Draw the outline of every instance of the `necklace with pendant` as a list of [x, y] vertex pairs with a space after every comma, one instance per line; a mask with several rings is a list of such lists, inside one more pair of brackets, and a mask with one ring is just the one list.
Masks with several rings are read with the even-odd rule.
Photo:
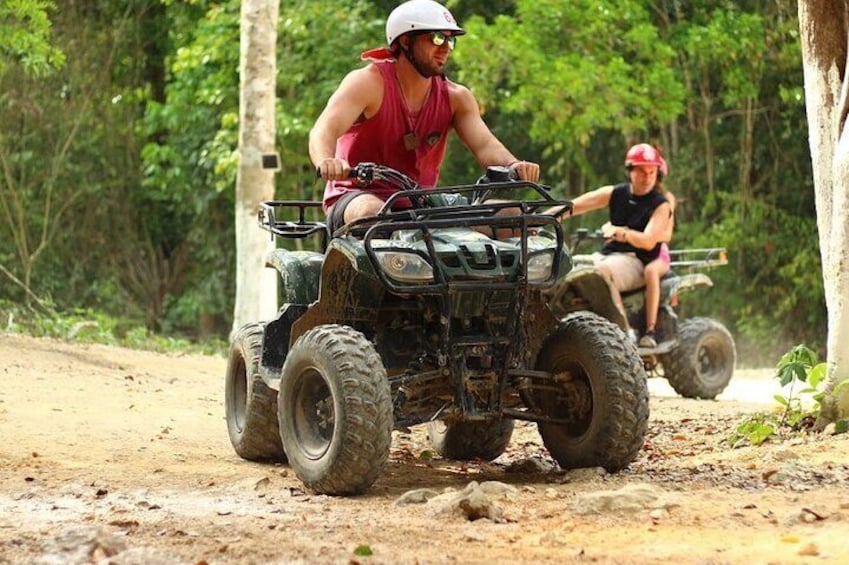
[[427, 103], [432, 89], [433, 80], [431, 78], [428, 87], [428, 88], [421, 105], [417, 112], [413, 112], [409, 102], [396, 72], [395, 75], [396, 83], [401, 96], [405, 111], [404, 113], [409, 132], [403, 136], [403, 143], [406, 150], [411, 151], [417, 149], [420, 143], [418, 137], [415, 132], [415, 128], [420, 115]]

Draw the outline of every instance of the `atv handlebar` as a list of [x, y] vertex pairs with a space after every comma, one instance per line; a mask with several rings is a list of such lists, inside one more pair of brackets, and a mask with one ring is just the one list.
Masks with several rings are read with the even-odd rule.
[[419, 189], [419, 184], [415, 181], [403, 173], [392, 168], [368, 162], [364, 162], [352, 167], [349, 173], [349, 178], [354, 178], [359, 186], [366, 186], [376, 181], [382, 181], [390, 185], [398, 190], [415, 190]]
[[[350, 168], [348, 176], [357, 186], [364, 187], [379, 181], [395, 190], [375, 215], [356, 220], [340, 228], [335, 235], [349, 234], [360, 237], [375, 223], [380, 223], [442, 218], [455, 220], [458, 226], [479, 226], [494, 219], [504, 209], [518, 209], [522, 217], [538, 216], [524, 225], [532, 229], [555, 223], [553, 215], [540, 213], [545, 209], [560, 207], [562, 213], [572, 209], [571, 201], [552, 198], [550, 186], [528, 181], [519, 180], [517, 170], [511, 167], [491, 166], [474, 184], [458, 185], [424, 189], [414, 180], [396, 169], [370, 162], [362, 162]], [[262, 204], [260, 212], [260, 226], [278, 236], [298, 239], [320, 231], [325, 224], [305, 219], [305, 208], [322, 206], [320, 202], [312, 203], [297, 201], [270, 201]], [[299, 207], [299, 220], [293, 222], [278, 220], [274, 211], [284, 207]], [[532, 193], [530, 198], [488, 200], [493, 193], [506, 194], [510, 192], [523, 191]], [[316, 168], [316, 175], [320, 178], [320, 170]], [[499, 226], [505, 223], [498, 219]]]
[[[394, 169], [369, 162], [364, 162], [351, 167], [348, 172], [347, 178], [351, 179], [355, 179], [358, 186], [367, 186], [377, 180], [386, 182], [399, 190], [413, 190], [418, 188], [418, 184], [413, 179]], [[316, 178], [321, 178], [321, 172], [319, 168], [316, 168]]]
[[428, 207], [435, 208], [444, 207], [433, 203], [429, 196], [444, 194], [459, 194], [466, 197], [465, 204], [472, 206], [483, 204], [493, 192], [505, 192], [530, 189], [537, 198], [530, 201], [513, 201], [514, 206], [522, 205], [525, 212], [535, 212], [544, 206], [561, 204], [571, 209], [571, 202], [565, 202], [554, 199], [550, 194], [551, 188], [546, 185], [518, 179], [518, 172], [513, 168], [497, 166], [488, 167], [484, 175], [479, 178], [475, 184], [459, 185], [424, 189], [415, 181], [403, 173], [392, 168], [372, 163], [361, 163], [352, 168], [349, 177], [357, 179], [357, 185], [366, 186], [375, 181], [382, 181], [397, 190], [386, 201], [377, 214], [382, 217], [394, 209], [399, 202], [407, 198], [415, 209]]
[[577, 251], [578, 247], [582, 245], [584, 242], [593, 241], [604, 241], [607, 239], [600, 229], [591, 230], [586, 228], [578, 228], [572, 234], [570, 238], [570, 252], [574, 255]]

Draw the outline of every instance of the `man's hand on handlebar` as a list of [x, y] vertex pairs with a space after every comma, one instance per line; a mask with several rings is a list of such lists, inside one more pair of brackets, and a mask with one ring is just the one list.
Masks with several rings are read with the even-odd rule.
[[538, 182], [540, 177], [540, 166], [536, 163], [524, 161], [518, 161], [509, 166], [510, 168], [515, 170], [520, 180], [532, 182]]
[[351, 169], [350, 165], [346, 160], [333, 157], [322, 160], [317, 167], [317, 176], [325, 180], [343, 180], [349, 178]]

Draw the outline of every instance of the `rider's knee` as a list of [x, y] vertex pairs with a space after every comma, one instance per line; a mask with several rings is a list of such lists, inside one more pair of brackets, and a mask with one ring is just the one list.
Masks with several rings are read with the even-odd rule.
[[350, 201], [344, 212], [345, 223], [349, 223], [357, 219], [376, 215], [384, 204], [383, 200], [371, 194], [363, 194]]

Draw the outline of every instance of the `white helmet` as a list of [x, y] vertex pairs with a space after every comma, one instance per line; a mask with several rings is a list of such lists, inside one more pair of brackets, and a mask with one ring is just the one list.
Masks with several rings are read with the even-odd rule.
[[386, 22], [386, 36], [389, 47], [399, 36], [412, 31], [452, 31], [456, 35], [461, 35], [466, 32], [459, 27], [450, 11], [444, 6], [433, 0], [408, 0], [395, 8], [390, 14]]

